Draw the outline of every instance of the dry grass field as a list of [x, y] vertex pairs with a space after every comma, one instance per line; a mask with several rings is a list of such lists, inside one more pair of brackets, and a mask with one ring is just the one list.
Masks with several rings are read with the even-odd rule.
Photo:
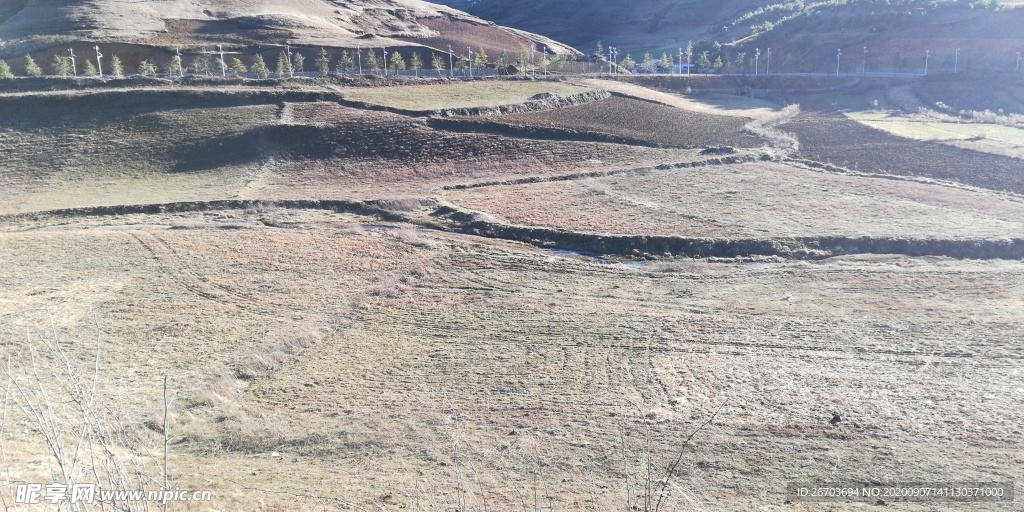
[[845, 114], [850, 118], [872, 128], [906, 138], [924, 142], [936, 142], [954, 147], [998, 155], [1024, 159], [1024, 128], [984, 123], [956, 122], [945, 122], [924, 117], [918, 118], [903, 116], [890, 116], [881, 112], [857, 112]]
[[519, 128], [537, 128], [554, 129], [553, 134], [561, 132], [565, 138], [582, 133], [596, 133], [630, 140], [649, 145], [665, 147], [705, 147], [715, 145], [725, 145], [737, 147], [757, 147], [763, 145], [763, 140], [743, 132], [743, 128], [750, 120], [739, 117], [701, 113], [633, 98], [613, 97], [607, 99], [572, 107], [530, 113], [488, 117], [483, 119], [469, 118], [462, 119], [470, 128], [475, 124], [498, 125]]
[[[719, 412], [686, 449], [666, 502], [670, 508], [727, 510], [782, 506], [787, 482], [802, 477], [913, 480], [1021, 478], [1020, 356], [1022, 276], [1019, 262], [984, 262], [878, 256], [755, 265], [684, 260], [649, 270], [553, 257], [525, 245], [409, 229], [381, 230], [363, 227], [372, 219], [307, 211], [269, 210], [71, 219], [49, 218], [5, 223], [0, 239], [4, 345], [23, 369], [25, 332], [43, 333], [51, 314], [74, 362], [90, 366], [93, 316], [102, 328], [100, 391], [159, 454], [159, 436], [140, 425], [161, 417], [161, 376], [171, 374], [172, 410], [170, 464], [175, 486], [214, 490], [216, 508], [261, 510], [356, 509], [520, 509], [613, 510], [642, 499], [647, 451], [660, 472], [693, 429]], [[44, 478], [45, 470], [29, 452], [7, 449], [9, 478]], [[23, 446], [33, 445], [33, 433], [13, 414], [5, 431]]]
[[990, 238], [1024, 236], [1024, 202], [1021, 197], [918, 182], [841, 175], [808, 169], [792, 164], [758, 163], [651, 171], [642, 174], [505, 186], [497, 186], [451, 191], [447, 197], [459, 206], [491, 214], [508, 223], [596, 233], [728, 238], [757, 238], [823, 236], [856, 236], [922, 238]]
[[413, 111], [428, 111], [457, 108], [489, 107], [521, 103], [538, 94], [547, 93], [562, 95], [570, 95], [592, 90], [584, 87], [563, 83], [544, 81], [485, 81], [479, 82], [462, 82], [408, 86], [393, 88], [362, 88], [344, 89], [340, 91], [345, 99]]
[[[431, 118], [344, 106], [331, 86], [294, 84], [286, 91], [253, 87], [17, 94], [0, 97], [0, 359], [5, 407], [0, 407], [0, 498], [7, 498], [11, 481], [54, 481], [45, 435], [50, 429], [22, 406], [45, 393], [58, 421], [81, 416], [82, 404], [101, 404], [94, 419], [117, 437], [115, 450], [143, 472], [130, 480], [151, 489], [163, 485], [165, 406], [169, 486], [213, 491], [213, 503], [172, 503], [170, 510], [724, 510], [851, 510], [863, 505], [789, 501], [785, 486], [799, 479], [906, 482], [1024, 479], [1024, 373], [1024, 265], [979, 250], [961, 258], [860, 253], [806, 261], [777, 256], [691, 259], [613, 249], [609, 254], [575, 255], [570, 245], [470, 229], [480, 218], [501, 227], [557, 227], [567, 240], [621, 235], [752, 239], [769, 243], [784, 237], [884, 237], [1018, 243], [1024, 235], [1021, 196], [923, 179], [840, 172], [807, 161], [765, 160], [761, 148], [721, 156], [690, 149], [538, 138], [439, 128]], [[902, 139], [839, 116], [804, 114], [783, 128], [799, 132], [802, 157], [856, 162], [865, 170], [950, 178], [999, 190], [1015, 183], [1010, 166], [957, 167], [973, 158], [1019, 160]], [[748, 119], [778, 119], [779, 110], [738, 98], [687, 111], [685, 105], [615, 97], [616, 115], [606, 119], [575, 107], [521, 117], [534, 125], [659, 137], [700, 137], [701, 123], [714, 118], [722, 137], [736, 137]], [[458, 97], [396, 86], [359, 90], [380, 105], [472, 106], [525, 100], [537, 88], [566, 93], [550, 82], [448, 85]], [[962, 156], [933, 167], [887, 167], [948, 150]], [[889, 503], [895, 511], [953, 510], [959, 504]], [[862, 147], [828, 145], [851, 133]], [[980, 503], [971, 510], [1007, 510], [1007, 503]], [[77, 445], [77, 433], [64, 430], [67, 446]], [[87, 379], [69, 383], [69, 367]]]

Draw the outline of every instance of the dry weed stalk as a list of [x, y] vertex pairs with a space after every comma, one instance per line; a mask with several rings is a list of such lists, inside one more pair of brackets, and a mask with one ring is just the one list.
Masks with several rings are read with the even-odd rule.
[[[51, 341], [44, 338], [35, 341], [30, 331], [26, 333], [28, 364], [26, 368], [17, 368], [10, 353], [5, 369], [7, 376], [3, 407], [4, 415], [0, 428], [1, 442], [9, 404], [13, 402], [44, 441], [53, 482], [66, 485], [69, 491], [77, 484], [96, 484], [97, 500], [101, 492], [147, 491], [147, 485], [154, 482], [141, 463], [139, 438], [122, 423], [97, 392], [100, 370], [102, 333], [97, 322], [91, 381], [84, 380], [61, 344], [54, 320], [50, 317]], [[126, 496], [115, 496], [114, 500], [100, 504], [119, 510], [149, 510], [146, 503], [128, 501]], [[87, 510], [87, 503], [68, 503], [69, 511]]]

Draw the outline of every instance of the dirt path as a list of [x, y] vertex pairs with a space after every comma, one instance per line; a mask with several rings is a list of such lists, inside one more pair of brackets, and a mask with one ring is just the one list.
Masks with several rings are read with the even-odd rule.
[[602, 89], [632, 97], [655, 102], [683, 109], [704, 113], [763, 120], [775, 114], [779, 109], [768, 102], [735, 96], [723, 95], [710, 95], [701, 97], [704, 101], [664, 92], [657, 91], [640, 86], [611, 80], [595, 79], [583, 79], [575, 82], [580, 85]]

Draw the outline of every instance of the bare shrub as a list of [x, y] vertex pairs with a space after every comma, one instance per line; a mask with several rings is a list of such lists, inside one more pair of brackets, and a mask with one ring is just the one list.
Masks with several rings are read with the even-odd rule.
[[[51, 337], [34, 337], [30, 331], [26, 333], [25, 352], [18, 354], [8, 354], [5, 370], [7, 380], [4, 389], [3, 417], [0, 421], [0, 446], [7, 443], [4, 429], [12, 412], [20, 412], [23, 418], [32, 428], [28, 430], [41, 438], [49, 456], [51, 477], [56, 484], [66, 485], [69, 492], [78, 484], [96, 484], [96, 500], [101, 492], [147, 491], [150, 485], [159, 486], [159, 482], [150, 476], [141, 459], [151, 450], [142, 448], [143, 441], [138, 431], [126, 425], [110, 406], [111, 400], [98, 392], [102, 354], [100, 348], [101, 332], [97, 326], [94, 356], [90, 370], [83, 373], [65, 350], [51, 317]], [[118, 510], [148, 510], [145, 502], [126, 501], [127, 497], [114, 495], [110, 508]], [[70, 511], [86, 510], [87, 504], [83, 502], [67, 503]], [[166, 481], [166, 465], [162, 471]]]

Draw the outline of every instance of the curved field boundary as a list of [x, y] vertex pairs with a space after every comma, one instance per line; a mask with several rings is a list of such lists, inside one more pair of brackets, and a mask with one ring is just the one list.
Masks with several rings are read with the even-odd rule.
[[621, 136], [586, 130], [575, 130], [564, 128], [541, 126], [515, 125], [486, 120], [442, 118], [434, 117], [428, 123], [433, 128], [452, 132], [465, 133], [481, 133], [512, 137], [542, 140], [551, 140], [581, 142], [601, 142], [631, 145], [656, 148], [673, 147], [683, 147], [664, 145], [630, 137]]
[[736, 164], [751, 162], [765, 159], [760, 156], [751, 154], [740, 155], [714, 158], [689, 162], [681, 162], [673, 164], [661, 164], [656, 166], [598, 171], [546, 176], [532, 176], [509, 180], [492, 181], [444, 186], [441, 190], [462, 190], [476, 188], [527, 184], [604, 177], [625, 174], [640, 173], [658, 170], [665, 170]]
[[[835, 256], [857, 254], [900, 254], [914, 257], [941, 256], [963, 259], [995, 259], [1024, 260], [1024, 239], [976, 240], [913, 239], [870, 237], [812, 237], [765, 239], [717, 239], [668, 236], [608, 235], [573, 232], [548, 228], [517, 226], [481, 221], [472, 213], [445, 205], [437, 208], [429, 215], [438, 221], [428, 227], [470, 235], [523, 242], [543, 248], [554, 248], [592, 254], [647, 258], [666, 256], [682, 256], [694, 258], [772, 256], [801, 260], [817, 260]], [[339, 200], [223, 200], [217, 201], [105, 206], [53, 210], [0, 216], [0, 220], [34, 219], [42, 216], [74, 217], [172, 213], [271, 208], [328, 210], [339, 213], [353, 213], [398, 222], [415, 222], [403, 214], [388, 210], [384, 204], [374, 201], [363, 202]]]
[[0, 221], [10, 220], [29, 219], [46, 216], [65, 217], [78, 217], [197, 212], [231, 210], [266, 209], [282, 208], [289, 209], [328, 210], [338, 213], [350, 213], [376, 217], [380, 219], [399, 222], [407, 219], [403, 216], [388, 210], [383, 203], [376, 201], [318, 200], [215, 200], [148, 204], [100, 206], [49, 210], [5, 215], [0, 215]]
[[561, 249], [593, 254], [648, 258], [664, 256], [680, 256], [696, 258], [721, 257], [729, 258], [759, 256], [777, 256], [789, 259], [806, 260], [818, 260], [841, 255], [864, 254], [899, 254], [913, 257], [942, 256], [963, 259], [998, 259], [1017, 260], [1024, 259], [1024, 239], [981, 240], [913, 239], [878, 237], [811, 237], [764, 239], [718, 239], [669, 236], [610, 235], [583, 233], [546, 228], [515, 226], [479, 220], [474, 214], [449, 206], [441, 206], [431, 215], [449, 224], [450, 228], [465, 234], [525, 242], [536, 246]]

